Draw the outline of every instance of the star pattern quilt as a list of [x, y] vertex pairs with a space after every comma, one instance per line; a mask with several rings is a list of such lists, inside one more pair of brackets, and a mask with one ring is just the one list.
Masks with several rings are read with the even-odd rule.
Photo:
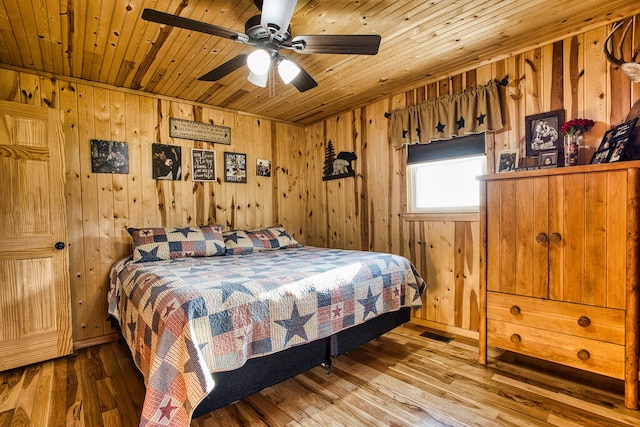
[[378, 315], [405, 307], [420, 307], [425, 283], [411, 263], [405, 257], [381, 253], [303, 247], [249, 254], [196, 258], [181, 258], [152, 262], [136, 263], [129, 257], [115, 263], [110, 273], [109, 314], [118, 320], [135, 362], [145, 377], [146, 391], [140, 426], [184, 426], [189, 424], [192, 412], [198, 404], [215, 386], [211, 373], [239, 369], [250, 358], [277, 352], [296, 345], [327, 337], [339, 331], [364, 322]]

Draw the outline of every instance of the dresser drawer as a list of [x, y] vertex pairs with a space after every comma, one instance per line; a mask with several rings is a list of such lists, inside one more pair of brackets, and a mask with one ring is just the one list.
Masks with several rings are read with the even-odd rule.
[[625, 345], [625, 314], [624, 310], [613, 309], [534, 298], [494, 292], [487, 292], [487, 318], [550, 331], [621, 345]]
[[507, 322], [491, 320], [487, 323], [488, 345], [504, 349], [569, 366], [620, 379], [624, 379], [625, 346], [584, 338]]

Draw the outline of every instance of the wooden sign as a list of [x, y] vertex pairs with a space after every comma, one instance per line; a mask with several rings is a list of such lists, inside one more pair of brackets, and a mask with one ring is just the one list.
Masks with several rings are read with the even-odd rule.
[[231, 128], [229, 127], [174, 118], [169, 117], [170, 136], [179, 138], [216, 143], [231, 145]]

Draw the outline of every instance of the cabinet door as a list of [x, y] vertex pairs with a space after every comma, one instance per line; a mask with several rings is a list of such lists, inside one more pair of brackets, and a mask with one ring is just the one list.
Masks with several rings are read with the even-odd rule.
[[625, 309], [626, 258], [627, 198], [627, 170], [608, 171], [561, 175], [549, 177], [549, 298], [555, 300], [613, 308]]
[[69, 284], [67, 250], [59, 242], [66, 242], [66, 213], [64, 187], [63, 134], [57, 110], [0, 101], [0, 167], [3, 175], [0, 190], [0, 308], [0, 371], [68, 354], [72, 351]]
[[548, 233], [549, 185], [547, 177], [525, 178], [487, 181], [487, 290], [522, 295], [546, 298], [548, 294], [548, 266], [549, 262]]

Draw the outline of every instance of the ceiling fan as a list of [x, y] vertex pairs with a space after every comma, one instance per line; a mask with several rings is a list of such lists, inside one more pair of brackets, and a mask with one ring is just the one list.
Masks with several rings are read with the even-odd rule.
[[245, 33], [151, 9], [144, 9], [142, 16], [144, 20], [200, 32], [228, 39], [254, 47], [253, 52], [240, 54], [198, 78], [204, 81], [217, 81], [246, 64], [250, 70], [248, 81], [265, 88], [271, 66], [276, 67], [284, 84], [290, 83], [302, 93], [319, 85], [290, 55], [281, 55], [279, 50], [286, 49], [303, 54], [349, 54], [374, 55], [378, 52], [381, 39], [380, 35], [306, 35], [291, 37], [290, 22], [298, 0], [253, 0], [262, 14], [251, 17], [245, 24]]

